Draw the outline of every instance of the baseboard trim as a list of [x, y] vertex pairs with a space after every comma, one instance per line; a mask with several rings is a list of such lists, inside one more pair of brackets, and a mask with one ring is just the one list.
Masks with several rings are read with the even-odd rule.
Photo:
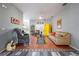
[[75, 49], [75, 50], [79, 51], [79, 49], [71, 45], [69, 46]]

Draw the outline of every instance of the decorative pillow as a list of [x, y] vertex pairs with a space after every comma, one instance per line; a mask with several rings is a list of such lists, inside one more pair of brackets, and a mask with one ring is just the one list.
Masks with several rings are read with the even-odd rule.
[[51, 35], [56, 36], [56, 32], [52, 32]]

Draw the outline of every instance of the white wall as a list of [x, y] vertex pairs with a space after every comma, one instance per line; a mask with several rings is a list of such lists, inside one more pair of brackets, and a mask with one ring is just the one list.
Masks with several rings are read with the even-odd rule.
[[8, 7], [6, 8], [2, 8], [1, 5], [3, 4], [0, 4], [0, 27], [5, 27], [7, 29], [12, 29], [17, 27], [21, 28], [22, 25], [11, 24], [10, 21], [12, 16], [13, 17], [14, 17], [18, 19], [22, 20], [22, 12], [17, 9], [16, 7], [11, 4], [4, 4]]
[[43, 32], [44, 27], [43, 29], [44, 25], [44, 24], [36, 24], [35, 26], [35, 30], [40, 30], [40, 32]]
[[54, 16], [53, 23], [53, 30], [56, 31], [57, 25], [56, 26], [56, 21], [59, 16], [61, 16], [62, 20], [62, 31], [68, 32], [71, 33], [72, 37], [71, 38], [71, 45], [74, 47], [79, 49], [79, 4], [69, 4], [65, 6], [63, 11], [58, 14], [59, 15]]
[[24, 28], [23, 28], [26, 33], [30, 34], [30, 19], [28, 18], [27, 17], [24, 13], [23, 15], [23, 20]]
[[[16, 7], [11, 4], [4, 4], [8, 7], [7, 8], [3, 8], [1, 7], [2, 5], [0, 2], [0, 50], [1, 50], [5, 47], [5, 43], [13, 38], [12, 37], [11, 29], [13, 29], [17, 27], [20, 28], [22, 28], [22, 24], [20, 25], [18, 25], [10, 23], [11, 17], [14, 17], [19, 19], [22, 20], [22, 12], [17, 9]], [[3, 28], [3, 29], [2, 30], [2, 28]]]

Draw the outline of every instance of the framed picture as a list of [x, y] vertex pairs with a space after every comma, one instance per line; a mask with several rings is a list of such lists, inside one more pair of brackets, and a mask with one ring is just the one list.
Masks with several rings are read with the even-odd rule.
[[20, 20], [13, 17], [11, 17], [11, 23], [14, 24], [20, 25], [21, 21], [20, 23]]
[[60, 29], [62, 28], [62, 19], [58, 19], [57, 22], [57, 28]]

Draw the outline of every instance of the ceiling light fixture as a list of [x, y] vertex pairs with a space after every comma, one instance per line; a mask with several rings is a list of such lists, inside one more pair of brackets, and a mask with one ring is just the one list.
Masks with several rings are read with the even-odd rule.
[[40, 15], [39, 19], [43, 19], [42, 15], [41, 17]]
[[2, 3], [2, 8], [7, 8], [7, 6], [3, 4]]

